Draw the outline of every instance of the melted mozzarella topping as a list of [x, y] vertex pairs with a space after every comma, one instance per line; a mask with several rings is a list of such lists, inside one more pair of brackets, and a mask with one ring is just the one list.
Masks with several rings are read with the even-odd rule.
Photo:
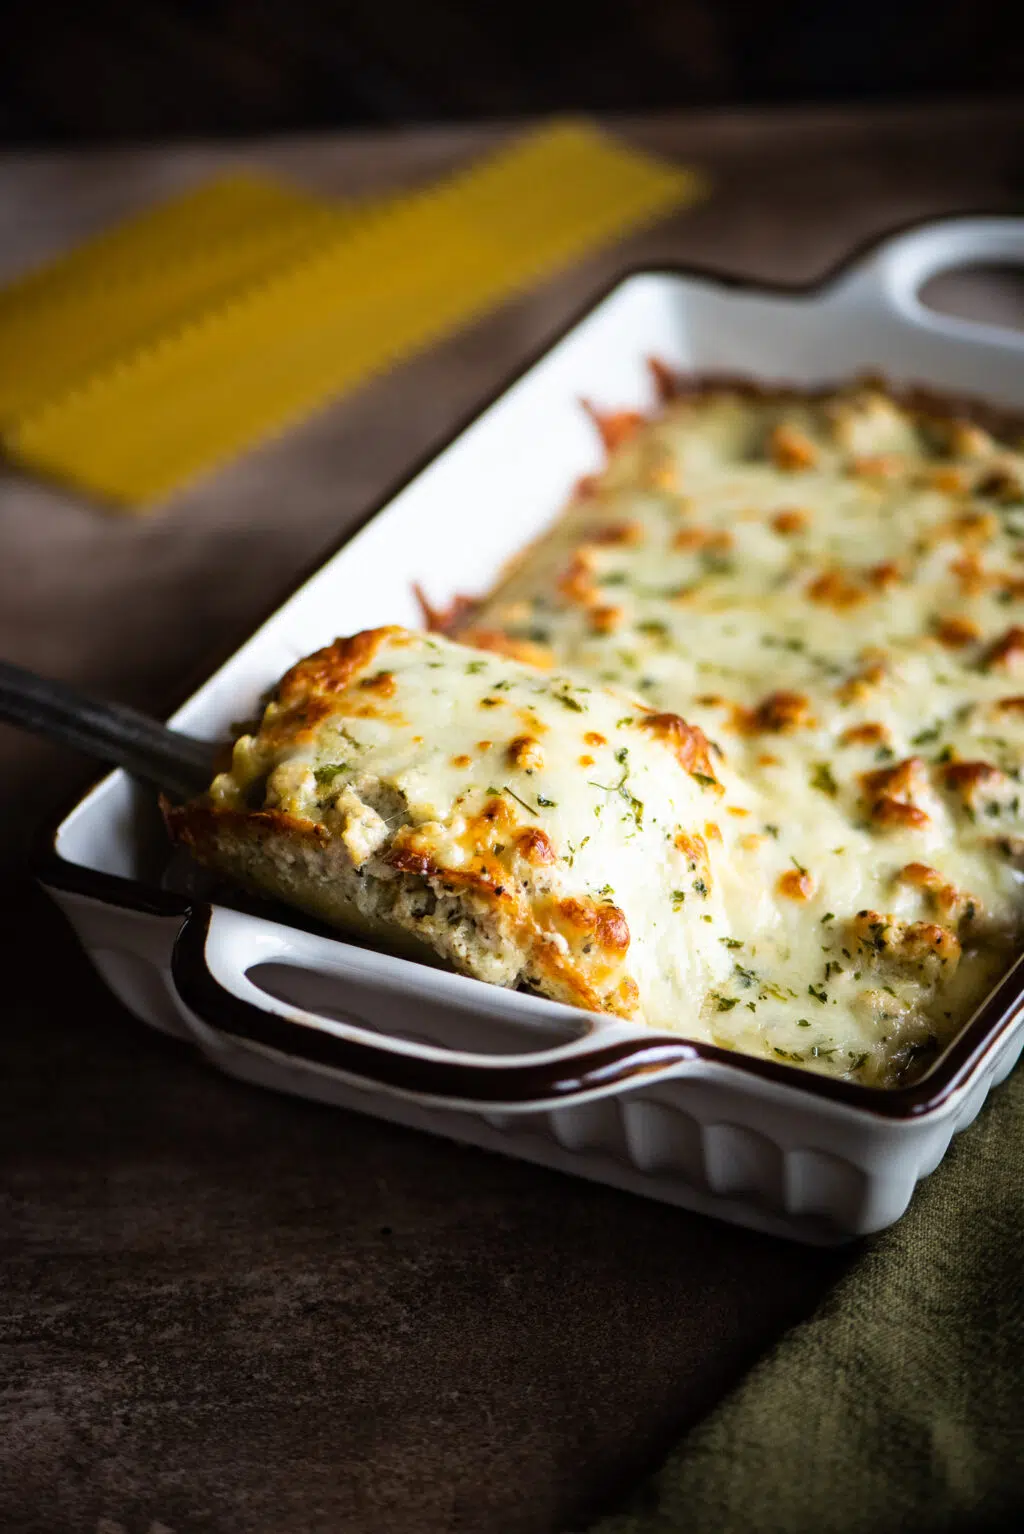
[[[704, 728], [745, 788], [717, 818], [724, 840], [720, 881], [730, 972], [710, 983], [701, 1008], [701, 1031], [721, 1045], [886, 1085], [924, 1068], [981, 1001], [1019, 942], [1024, 849], [1024, 583], [1024, 458], [968, 422], [922, 417], [867, 386], [817, 402], [752, 399], [729, 389], [674, 402], [650, 425], [622, 415], [602, 421], [612, 452], [604, 472], [587, 480], [555, 528], [459, 630], [461, 639], [631, 692]], [[671, 932], [671, 907], [662, 882], [649, 918]]]

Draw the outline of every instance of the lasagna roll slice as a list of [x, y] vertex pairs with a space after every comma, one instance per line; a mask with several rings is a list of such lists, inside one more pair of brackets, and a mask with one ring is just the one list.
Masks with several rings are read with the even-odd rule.
[[299, 663], [282, 678], [255, 734], [237, 740], [230, 769], [215, 777], [205, 798], [166, 812], [172, 833], [199, 861], [253, 890], [279, 898], [329, 923], [436, 957], [465, 974], [505, 986], [524, 986], [557, 1001], [707, 1038], [700, 1011], [710, 986], [728, 972], [727, 932], [716, 864], [720, 846], [717, 825], [727, 795], [713, 746], [683, 720], [577, 680], [428, 635], [389, 626], [342, 639]]

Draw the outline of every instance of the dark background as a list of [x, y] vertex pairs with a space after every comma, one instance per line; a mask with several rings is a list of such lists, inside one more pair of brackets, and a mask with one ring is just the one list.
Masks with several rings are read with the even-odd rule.
[[999, 0], [608, 0], [341, 0], [0, 0], [0, 141], [10, 145], [149, 138], [164, 135], [234, 134], [336, 126], [499, 117], [569, 108], [633, 111], [694, 106], [961, 96], [1022, 91], [1024, 67], [1020, 5]]

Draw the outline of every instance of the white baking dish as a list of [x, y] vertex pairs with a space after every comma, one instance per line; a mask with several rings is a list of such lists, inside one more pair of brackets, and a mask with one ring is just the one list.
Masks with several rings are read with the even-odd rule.
[[[112, 989], [145, 1022], [195, 1041], [213, 1063], [237, 1076], [520, 1156], [762, 1229], [810, 1241], [834, 1241], [879, 1229], [902, 1214], [914, 1190], [1016, 1060], [1024, 1041], [1024, 973], [1016, 967], [925, 1079], [910, 1089], [885, 1092], [840, 1083], [512, 993], [312, 932], [294, 923], [187, 894], [166, 867], [166, 848], [155, 808], [146, 792], [117, 772], [103, 780], [61, 824], [39, 871]], [[833, 381], [864, 370], [1024, 411], [1024, 337], [929, 312], [916, 297], [922, 282], [939, 270], [979, 261], [1024, 262], [1024, 220], [950, 220], [898, 235], [812, 291], [768, 292], [686, 272], [641, 272], [624, 278], [331, 558], [175, 716], [174, 722], [197, 736], [220, 739], [291, 662], [341, 633], [389, 622], [417, 624], [414, 581], [436, 602], [488, 588], [502, 565], [554, 516], [578, 476], [594, 466], [596, 447], [578, 397], [616, 408], [649, 404], [648, 355], [695, 372], [723, 371], [804, 384]]]

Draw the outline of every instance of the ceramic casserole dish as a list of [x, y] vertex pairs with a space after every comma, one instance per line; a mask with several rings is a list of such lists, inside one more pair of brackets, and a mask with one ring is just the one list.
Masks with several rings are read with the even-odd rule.
[[[1024, 1043], [1024, 974], [1018, 961], [931, 1069], [911, 1086], [883, 1091], [821, 1076], [495, 987], [337, 938], [205, 887], [171, 859], [152, 794], [119, 771], [103, 779], [60, 824], [38, 870], [108, 984], [142, 1021], [195, 1043], [211, 1062], [235, 1076], [513, 1155], [774, 1233], [812, 1242], [835, 1242], [880, 1229], [901, 1216], [915, 1188], [1013, 1065]], [[649, 355], [684, 371], [725, 373], [799, 385], [840, 382], [863, 371], [1024, 412], [1024, 336], [929, 311], [917, 296], [924, 281], [941, 270], [978, 262], [1024, 262], [1024, 220], [964, 218], [926, 225], [890, 239], [813, 290], [776, 292], [686, 272], [645, 270], [625, 277], [331, 557], [180, 710], [171, 722], [199, 738], [221, 740], [287, 666], [337, 635], [386, 623], [418, 625], [417, 583], [437, 605], [491, 587], [502, 566], [549, 524], [579, 476], [593, 467], [595, 447], [578, 398], [617, 408], [650, 406]]]

